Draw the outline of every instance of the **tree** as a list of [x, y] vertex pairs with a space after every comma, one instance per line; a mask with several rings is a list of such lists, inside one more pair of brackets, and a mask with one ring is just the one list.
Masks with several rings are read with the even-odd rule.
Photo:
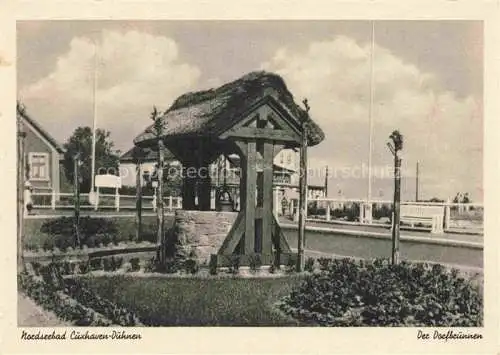
[[[66, 178], [70, 181], [74, 180], [73, 159], [76, 153], [80, 151], [82, 164], [80, 168], [80, 174], [81, 178], [80, 185], [80, 192], [85, 193], [90, 192], [91, 186], [91, 175], [92, 164], [91, 160], [92, 142], [92, 129], [89, 127], [78, 127], [64, 145], [65, 150], [63, 164]], [[110, 138], [110, 132], [105, 130], [97, 129], [96, 132], [95, 163], [95, 174], [114, 173], [118, 173], [119, 157], [113, 150], [114, 144]]]

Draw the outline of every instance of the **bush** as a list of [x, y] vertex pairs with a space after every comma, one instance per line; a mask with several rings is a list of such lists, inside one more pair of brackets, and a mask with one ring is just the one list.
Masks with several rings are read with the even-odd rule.
[[190, 259], [192, 258], [185, 260], [184, 265], [186, 273], [195, 274], [199, 271], [199, 265], [197, 260], [195, 259]]
[[212, 256], [210, 259], [209, 264], [209, 271], [210, 275], [217, 275], [218, 271], [217, 258]]
[[138, 258], [132, 258], [131, 260], [130, 258], [131, 270], [132, 271], [139, 271], [140, 269], [140, 259]]
[[480, 289], [470, 281], [460, 277], [457, 270], [450, 271], [439, 265], [403, 262], [398, 265], [390, 265], [387, 260], [376, 260], [370, 263], [357, 263], [349, 258], [341, 260], [332, 260], [327, 269], [320, 273], [309, 275], [304, 282], [279, 304], [280, 310], [307, 324], [312, 324], [332, 326], [439, 326], [454, 327], [483, 326], [483, 299]]
[[308, 257], [305, 262], [304, 270], [308, 272], [314, 272], [315, 264], [315, 259], [311, 257]]
[[288, 273], [292, 273], [296, 271], [296, 260], [295, 260], [292, 258], [288, 258], [287, 263], [285, 266], [285, 272]]
[[240, 261], [240, 256], [238, 255], [232, 255], [230, 259], [230, 264], [229, 271], [230, 273], [235, 275], [239, 273]]
[[[118, 231], [116, 224], [114, 221], [107, 218], [81, 217], [79, 225], [80, 241], [82, 245], [84, 244], [89, 247], [93, 247], [100, 244], [108, 245], [114, 238]], [[40, 232], [55, 236], [53, 241], [45, 241], [44, 245], [44, 249], [51, 249], [55, 246], [64, 251], [69, 247], [75, 248], [76, 244], [74, 220], [74, 217], [60, 217], [46, 221], [41, 225]]]

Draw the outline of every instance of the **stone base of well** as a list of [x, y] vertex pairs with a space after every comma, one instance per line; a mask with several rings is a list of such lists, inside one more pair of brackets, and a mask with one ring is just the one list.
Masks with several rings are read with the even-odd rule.
[[183, 259], [191, 257], [197, 259], [200, 264], [208, 264], [210, 260], [211, 255], [217, 253], [228, 233], [234, 223], [238, 212], [195, 211], [177, 210], [176, 209], [173, 228], [167, 234], [167, 257]]

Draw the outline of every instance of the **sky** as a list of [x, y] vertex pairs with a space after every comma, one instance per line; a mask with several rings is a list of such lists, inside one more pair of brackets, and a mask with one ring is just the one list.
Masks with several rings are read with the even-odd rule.
[[96, 96], [98, 127], [109, 130], [116, 147], [123, 152], [132, 147], [132, 140], [149, 125], [149, 114], [153, 105], [165, 110], [182, 93], [216, 87], [254, 70], [266, 70], [281, 75], [298, 104], [307, 97], [311, 116], [325, 132], [327, 138], [317, 146], [309, 149], [309, 165], [313, 172], [310, 181], [323, 184], [325, 166], [329, 167], [329, 197], [367, 198], [368, 188], [370, 77], [373, 64], [372, 147], [372, 198], [391, 199], [393, 189], [392, 172], [393, 158], [386, 145], [391, 132], [397, 128], [404, 136], [402, 172], [402, 199], [415, 199], [415, 172], [418, 161], [420, 199], [453, 197], [457, 192], [469, 192], [473, 201], [482, 202], [483, 153], [483, 24], [479, 21], [375, 21], [373, 63], [371, 59], [372, 24], [368, 21], [329, 21], [19, 21], [17, 27], [17, 45], [18, 97], [26, 105], [28, 113], [63, 144], [78, 126], [92, 126], [94, 66], [97, 62], [97, 87]]

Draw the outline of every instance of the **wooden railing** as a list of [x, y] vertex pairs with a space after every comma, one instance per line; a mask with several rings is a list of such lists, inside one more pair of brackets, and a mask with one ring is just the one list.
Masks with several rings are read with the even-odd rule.
[[[307, 218], [311, 220], [321, 220], [329, 222], [375, 224], [388, 224], [392, 219], [392, 201], [386, 200], [373, 200], [368, 203], [367, 200], [361, 199], [309, 198], [307, 202]], [[444, 230], [459, 230], [457, 229], [482, 231], [483, 227], [484, 209], [483, 204], [475, 203], [431, 202], [401, 201], [402, 210], [416, 210], [428, 211], [438, 209], [441, 216], [440, 220], [442, 221]], [[290, 206], [286, 214], [296, 220], [298, 219], [297, 210], [298, 199], [291, 199], [289, 206]], [[371, 214], [370, 218], [362, 218], [362, 212], [366, 205], [371, 205], [367, 212]]]

